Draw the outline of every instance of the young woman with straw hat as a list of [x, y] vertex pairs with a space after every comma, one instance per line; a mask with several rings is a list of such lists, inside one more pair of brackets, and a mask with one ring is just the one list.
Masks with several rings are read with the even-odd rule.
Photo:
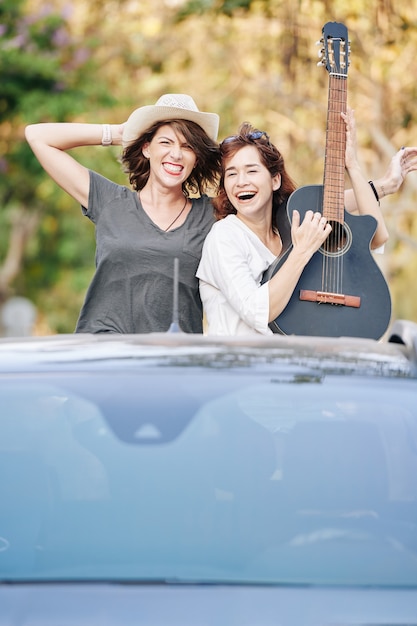
[[[26, 126], [26, 137], [34, 153], [48, 174], [81, 205], [83, 213], [96, 225], [96, 269], [76, 326], [76, 332], [95, 333], [133, 333], [164, 332], [170, 327], [173, 314], [174, 288], [174, 259], [178, 259], [179, 271], [178, 296], [178, 323], [183, 332], [202, 333], [202, 307], [195, 275], [204, 239], [214, 221], [212, 205], [206, 192], [216, 183], [220, 165], [217, 137], [219, 122], [218, 114], [199, 111], [192, 97], [182, 94], [165, 94], [153, 105], [144, 106], [135, 110], [123, 125], [69, 123], [45, 123]], [[132, 188], [117, 184], [80, 164], [67, 151], [77, 147], [97, 145], [122, 145], [121, 160]]]

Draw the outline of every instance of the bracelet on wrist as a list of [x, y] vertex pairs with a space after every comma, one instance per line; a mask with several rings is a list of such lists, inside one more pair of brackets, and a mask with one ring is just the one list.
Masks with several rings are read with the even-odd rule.
[[378, 193], [374, 184], [372, 180], [369, 180], [368, 182], [371, 187], [372, 190], [379, 205], [380, 202], [380, 199]]
[[103, 146], [108, 146], [112, 144], [112, 135], [111, 128], [109, 124], [103, 124], [102, 127], [102, 140], [101, 142]]

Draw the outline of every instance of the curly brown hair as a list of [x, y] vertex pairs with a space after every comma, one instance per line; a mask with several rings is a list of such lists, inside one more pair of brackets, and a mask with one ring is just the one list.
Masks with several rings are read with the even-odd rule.
[[230, 214], [236, 214], [236, 210], [228, 199], [224, 186], [225, 163], [241, 149], [248, 145], [255, 146], [259, 153], [261, 161], [273, 177], [280, 173], [281, 179], [281, 183], [280, 188], [273, 192], [273, 204], [272, 208], [273, 218], [273, 223], [276, 224], [276, 219], [277, 213], [281, 206], [285, 206], [288, 199], [291, 194], [296, 188], [295, 182], [291, 178], [286, 170], [283, 156], [275, 146], [271, 143], [267, 134], [255, 128], [249, 122], [244, 122], [240, 127], [236, 135], [228, 137], [221, 142], [220, 147], [222, 167], [221, 168], [221, 176], [218, 184], [216, 197], [213, 199], [213, 203], [215, 216], [218, 220], [223, 218]]
[[187, 197], [191, 194], [203, 194], [216, 187], [220, 176], [221, 162], [219, 145], [207, 135], [205, 131], [196, 123], [186, 120], [167, 120], [158, 122], [153, 125], [123, 150], [120, 160], [132, 186], [137, 191], [143, 189], [149, 177], [150, 169], [149, 159], [144, 156], [142, 150], [144, 145], [151, 141], [160, 127], [166, 125], [172, 126], [175, 132], [182, 134], [185, 140], [192, 148], [196, 156], [196, 164], [189, 177], [183, 184], [183, 192]]

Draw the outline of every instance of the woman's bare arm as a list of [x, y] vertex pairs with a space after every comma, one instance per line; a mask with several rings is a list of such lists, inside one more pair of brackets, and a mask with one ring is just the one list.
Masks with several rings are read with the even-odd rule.
[[[26, 139], [41, 165], [56, 183], [83, 206], [87, 206], [89, 193], [89, 176], [88, 169], [71, 156], [67, 151], [82, 146], [97, 146], [102, 144], [103, 130], [103, 124], [65, 123], [43, 123], [28, 125], [25, 130]], [[117, 145], [121, 143], [123, 125], [111, 125], [112, 143]]]

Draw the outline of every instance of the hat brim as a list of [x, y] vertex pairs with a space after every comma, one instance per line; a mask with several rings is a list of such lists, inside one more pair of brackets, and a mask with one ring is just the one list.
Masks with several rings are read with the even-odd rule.
[[193, 111], [188, 109], [164, 106], [150, 105], [139, 108], [132, 112], [124, 126], [122, 141], [123, 147], [125, 147], [135, 140], [149, 128], [156, 123], [166, 120], [180, 119], [194, 122], [200, 126], [212, 140], [217, 141], [219, 125], [219, 117], [217, 114], [198, 111]]

